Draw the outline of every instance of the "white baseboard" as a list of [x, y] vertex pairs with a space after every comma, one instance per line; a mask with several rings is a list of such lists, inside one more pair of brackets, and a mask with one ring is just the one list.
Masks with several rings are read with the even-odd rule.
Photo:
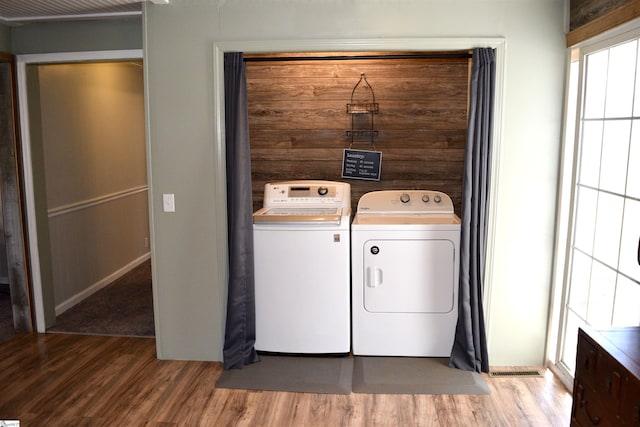
[[150, 251], [142, 256], [136, 259], [109, 275], [68, 299], [64, 301], [55, 307], [55, 314], [58, 316], [106, 286], [124, 275], [149, 259], [150, 259]]

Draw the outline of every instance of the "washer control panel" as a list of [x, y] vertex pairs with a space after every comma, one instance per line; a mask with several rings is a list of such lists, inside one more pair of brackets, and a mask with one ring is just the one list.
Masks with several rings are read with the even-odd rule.
[[453, 203], [450, 197], [446, 194], [438, 191], [424, 190], [386, 190], [367, 193], [360, 198], [357, 209], [357, 213], [376, 214], [430, 214], [439, 213], [441, 214], [454, 213]]
[[350, 207], [350, 185], [346, 183], [329, 181], [306, 180], [304, 181], [292, 181], [273, 183], [266, 183], [264, 191], [264, 207], [286, 206], [289, 207], [304, 207], [325, 206], [346, 207]]

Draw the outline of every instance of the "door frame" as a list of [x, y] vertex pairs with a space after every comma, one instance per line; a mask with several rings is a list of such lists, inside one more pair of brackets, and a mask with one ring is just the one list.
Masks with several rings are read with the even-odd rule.
[[20, 124], [22, 157], [24, 180], [24, 192], [26, 219], [28, 234], [28, 251], [30, 259], [32, 284], [33, 288], [33, 310], [35, 314], [35, 324], [37, 332], [42, 333], [46, 331], [45, 306], [41, 271], [40, 252], [38, 248], [38, 239], [36, 221], [36, 207], [35, 200], [30, 131], [27, 80], [26, 71], [27, 65], [102, 61], [135, 59], [136, 60], [143, 60], [143, 49], [126, 50], [71, 52], [16, 55], [16, 66], [18, 93], [18, 105], [20, 116]]

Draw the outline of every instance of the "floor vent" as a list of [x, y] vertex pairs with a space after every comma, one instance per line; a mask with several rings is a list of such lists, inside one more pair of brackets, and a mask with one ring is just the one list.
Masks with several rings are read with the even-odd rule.
[[508, 371], [492, 371], [488, 374], [492, 377], [541, 377], [543, 376], [539, 371], [535, 370], [512, 370]]

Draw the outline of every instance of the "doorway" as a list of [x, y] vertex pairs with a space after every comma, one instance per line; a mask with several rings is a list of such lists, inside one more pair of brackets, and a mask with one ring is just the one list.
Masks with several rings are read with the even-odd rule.
[[[30, 245], [33, 262], [37, 330], [42, 332], [54, 329], [59, 318], [102, 294], [116, 282], [130, 278], [130, 273], [151, 270], [142, 266], [150, 263], [144, 103], [141, 51], [38, 55], [18, 56], [18, 78], [21, 100], [25, 177], [29, 182], [26, 204], [30, 235]], [[121, 319], [128, 310], [120, 304], [105, 311]], [[92, 332], [116, 335], [129, 335], [121, 332], [96, 330]], [[92, 333], [84, 320], [83, 330], [65, 332]]]
[[559, 250], [557, 263], [564, 280], [564, 291], [560, 324], [558, 328], [558, 348], [555, 364], [565, 381], [570, 383], [575, 375], [578, 329], [586, 327], [597, 328], [640, 326], [640, 223], [640, 110], [638, 106], [640, 77], [636, 74], [640, 60], [640, 27], [612, 38], [599, 40], [573, 51], [569, 67], [569, 92], [567, 103], [571, 108], [566, 127], [572, 131], [566, 135], [567, 150], [575, 150], [575, 156], [568, 156], [564, 167], [568, 172], [565, 178], [566, 196], [562, 201], [565, 214], [561, 231], [566, 237], [565, 247]]

